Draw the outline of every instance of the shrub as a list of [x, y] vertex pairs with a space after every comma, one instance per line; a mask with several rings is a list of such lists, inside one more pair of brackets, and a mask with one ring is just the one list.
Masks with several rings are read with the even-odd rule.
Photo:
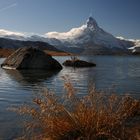
[[26, 125], [26, 131], [24, 136], [18, 139], [30, 139], [37, 140], [35, 139], [50, 140], [140, 140], [140, 120], [139, 116], [140, 102], [136, 100], [129, 96], [119, 96], [115, 94], [108, 95], [104, 93], [96, 91], [94, 87], [90, 88], [88, 94], [84, 96], [78, 96], [74, 88], [69, 79], [64, 77], [65, 82], [64, 87], [66, 90], [66, 94], [62, 97], [57, 96], [53, 93], [47, 90], [33, 100], [34, 106], [23, 106], [17, 109], [20, 114], [29, 115], [33, 120]]

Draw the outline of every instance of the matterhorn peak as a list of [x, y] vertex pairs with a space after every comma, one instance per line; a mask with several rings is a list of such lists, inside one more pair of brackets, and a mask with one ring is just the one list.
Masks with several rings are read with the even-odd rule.
[[93, 30], [94, 30], [98, 29], [98, 25], [95, 19], [91, 16], [90, 16], [87, 21], [86, 26], [87, 24], [87, 28], [89, 28]]

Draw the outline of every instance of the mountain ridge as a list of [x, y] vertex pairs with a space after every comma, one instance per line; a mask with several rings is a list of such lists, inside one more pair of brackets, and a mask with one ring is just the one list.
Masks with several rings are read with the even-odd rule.
[[[78, 28], [74, 28], [67, 32], [63, 33], [54, 32], [50, 32], [46, 34], [46, 37], [50, 39], [56, 39], [60, 41], [63, 45], [71, 48], [72, 47], [77, 47], [84, 48], [87, 53], [87, 48], [93, 51], [93, 54], [101, 50], [101, 52], [107, 54], [107, 51], [110, 51], [108, 53], [108, 54], [113, 53], [116, 51], [116, 53], [120, 52], [124, 53], [128, 53], [129, 51], [127, 48], [134, 46], [134, 42], [127, 40], [121, 40], [115, 37], [111, 34], [105, 31], [101, 28], [98, 25], [98, 24], [94, 18], [90, 17], [89, 18], [84, 26], [83, 24], [82, 26]], [[63, 50], [65, 50], [65, 49], [63, 46]], [[55, 44], [51, 43], [54, 45], [57, 45]], [[107, 50], [106, 51], [102, 51], [105, 50]], [[97, 47], [98, 46], [100, 47]]]
[[0, 38], [0, 57], [5, 57], [9, 56], [12, 52], [19, 48], [27, 47], [31, 47], [36, 48], [43, 50], [47, 53], [51, 55], [68, 55], [67, 53], [61, 50], [56, 48], [52, 45], [49, 44], [45, 42], [37, 41], [27, 41], [15, 40], [7, 38]]
[[97, 22], [93, 17], [89, 17], [85, 24], [81, 26], [76, 28], [72, 28], [70, 31], [61, 33], [57, 32], [49, 32], [43, 35], [37, 35], [33, 34], [29, 36], [30, 35], [27, 36], [26, 34], [22, 33], [0, 30], [0, 36], [2, 36], [5, 38], [9, 38], [14, 40], [16, 39], [22, 41], [30, 41], [37, 42], [35, 41], [45, 42], [50, 44], [59, 50], [63, 50], [63, 51], [81, 54], [90, 53], [92, 52], [92, 54], [104, 54], [125, 53], [129, 53], [131, 52], [129, 48], [140, 46], [140, 41], [138, 40], [131, 40], [125, 39], [121, 37], [119, 38], [115, 37], [111, 34], [107, 32], [99, 26]]

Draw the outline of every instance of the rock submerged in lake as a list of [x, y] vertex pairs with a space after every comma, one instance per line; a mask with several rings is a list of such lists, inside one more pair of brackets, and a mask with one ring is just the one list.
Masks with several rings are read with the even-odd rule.
[[2, 68], [9, 69], [40, 69], [57, 70], [61, 70], [62, 68], [61, 64], [49, 55], [44, 52], [43, 51], [36, 48], [28, 47], [29, 48], [25, 47], [27, 48], [20, 48], [17, 50], [6, 59], [1, 65]]
[[76, 59], [78, 60], [67, 60], [62, 64], [65, 66], [77, 67], [81, 68], [79, 67], [92, 67], [96, 66], [96, 64], [89, 62], [87, 62], [82, 60]]

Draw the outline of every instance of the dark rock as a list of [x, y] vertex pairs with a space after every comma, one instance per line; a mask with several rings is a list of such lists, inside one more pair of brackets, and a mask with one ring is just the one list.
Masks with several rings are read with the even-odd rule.
[[135, 55], [140, 55], [140, 46], [135, 47], [137, 46], [135, 46], [132, 51], [132, 54]]
[[89, 62], [88, 62], [81, 60], [67, 60], [62, 64], [65, 66], [78, 67], [92, 67], [96, 66], [96, 64]]
[[48, 69], [55, 70], [62, 69], [62, 67], [59, 62], [58, 62], [49, 55], [44, 52], [43, 51], [36, 48], [29, 47], [27, 48], [21, 48], [17, 50], [6, 59], [1, 66], [2, 68], [9, 69]]

